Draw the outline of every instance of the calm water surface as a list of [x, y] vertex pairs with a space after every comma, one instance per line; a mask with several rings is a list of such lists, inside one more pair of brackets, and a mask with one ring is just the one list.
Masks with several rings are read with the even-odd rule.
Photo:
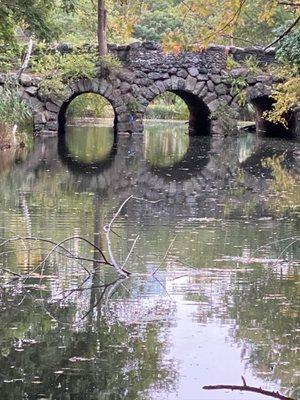
[[[68, 127], [65, 137], [38, 139], [33, 150], [0, 154], [0, 253], [0, 399], [105, 399], [254, 400], [260, 396], [238, 392], [202, 390], [203, 385], [222, 384], [240, 385], [242, 375], [249, 385], [276, 390], [300, 399], [299, 342], [299, 219], [299, 188], [294, 177], [299, 173], [299, 145], [293, 141], [262, 140], [250, 133], [228, 138], [188, 138], [185, 125], [151, 124], [143, 135], [115, 139], [111, 129], [96, 127]], [[145, 200], [129, 200], [114, 223], [111, 239], [114, 256], [122, 264], [138, 235], [135, 247], [125, 267], [133, 273], [129, 279], [120, 280], [112, 268], [100, 265], [101, 254], [78, 237], [87, 238], [108, 253], [103, 227], [110, 221], [123, 201], [131, 195]], [[76, 255], [95, 261], [77, 260], [60, 248], [50, 253], [52, 244], [19, 237], [41, 237], [57, 242], [71, 236], [76, 237], [63, 245]], [[273, 161], [268, 164], [261, 162], [271, 157]], [[18, 275], [29, 274], [24, 280]]]

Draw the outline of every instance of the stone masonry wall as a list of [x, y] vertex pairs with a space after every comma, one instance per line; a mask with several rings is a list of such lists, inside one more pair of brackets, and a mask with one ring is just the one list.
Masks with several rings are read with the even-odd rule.
[[[168, 91], [174, 92], [184, 100], [189, 108], [190, 114], [190, 133], [195, 134], [207, 133], [209, 129], [215, 132], [219, 132], [221, 128], [218, 120], [211, 120], [209, 116], [223, 104], [237, 110], [239, 95], [236, 84], [237, 80], [245, 82], [245, 93], [248, 101], [257, 106], [257, 120], [261, 119], [262, 112], [270, 103], [269, 99], [275, 79], [266, 73], [258, 76], [251, 76], [244, 66], [229, 71], [226, 67], [226, 60], [229, 55], [242, 64], [248, 56], [253, 56], [259, 62], [262, 67], [274, 61], [275, 54], [273, 50], [265, 52], [258, 48], [252, 48], [244, 49], [232, 47], [212, 46], [201, 52], [184, 52], [177, 55], [164, 53], [160, 46], [152, 43], [135, 43], [129, 46], [110, 46], [110, 52], [118, 57], [122, 62], [123, 68], [112, 71], [105, 75], [99, 68], [96, 78], [90, 79], [81, 79], [66, 86], [66, 94], [63, 99], [59, 99], [54, 96], [47, 98], [41, 95], [39, 88], [41, 79], [24, 73], [20, 81], [21, 85], [20, 96], [29, 104], [33, 111], [34, 125], [34, 130], [36, 134], [46, 133], [56, 134], [65, 121], [65, 116], [68, 104], [78, 95], [91, 92], [100, 94], [110, 102], [115, 112], [116, 132], [143, 132], [143, 117], [149, 103], [158, 95]], [[297, 131], [296, 113], [291, 120], [293, 131]], [[0, 78], [0, 85], [6, 79]]]

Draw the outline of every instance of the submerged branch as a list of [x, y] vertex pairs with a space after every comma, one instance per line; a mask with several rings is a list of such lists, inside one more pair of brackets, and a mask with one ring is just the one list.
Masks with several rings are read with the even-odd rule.
[[283, 395], [278, 392], [265, 390], [264, 389], [250, 386], [247, 385], [245, 380], [243, 376], [242, 378], [243, 382], [243, 385], [212, 385], [204, 386], [203, 389], [206, 390], [223, 390], [242, 391], [251, 392], [274, 398], [281, 400], [296, 400], [294, 399]]

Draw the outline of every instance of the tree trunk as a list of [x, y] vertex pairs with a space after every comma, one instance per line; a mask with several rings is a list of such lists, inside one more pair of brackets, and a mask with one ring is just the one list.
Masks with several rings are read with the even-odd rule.
[[107, 12], [105, 6], [105, 0], [98, 0], [98, 40], [99, 54], [100, 56], [104, 56], [106, 55], [108, 50], [107, 49], [106, 31], [107, 23]]

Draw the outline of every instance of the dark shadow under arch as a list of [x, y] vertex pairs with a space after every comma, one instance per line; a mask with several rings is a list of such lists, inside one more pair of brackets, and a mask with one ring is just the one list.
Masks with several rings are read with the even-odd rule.
[[207, 165], [211, 157], [210, 150], [211, 152], [211, 137], [193, 137], [190, 141], [188, 149], [184, 157], [181, 161], [174, 165], [169, 167], [155, 167], [149, 166], [150, 170], [156, 175], [160, 177], [165, 179], [167, 182], [171, 181], [182, 182], [190, 179], [201, 172]]
[[194, 136], [208, 136], [211, 132], [211, 128], [210, 111], [208, 107], [202, 99], [196, 95], [184, 89], [180, 89], [176, 90], [169, 89], [161, 93], [154, 97], [152, 101], [159, 96], [169, 92], [173, 93], [182, 99], [185, 103], [188, 108], [189, 112], [189, 118], [188, 127], [189, 135]]
[[190, 115], [189, 120], [189, 134], [193, 136], [208, 136], [211, 132], [211, 127], [210, 112], [208, 107], [201, 98], [185, 90], [172, 90], [172, 92], [180, 97], [186, 104], [189, 110]]
[[288, 125], [287, 128], [281, 123], [276, 124], [266, 120], [263, 117], [264, 112], [271, 110], [273, 106], [275, 101], [269, 96], [265, 95], [251, 100], [256, 112], [256, 127], [258, 132], [262, 132], [265, 136], [270, 137], [276, 137], [280, 138], [291, 139], [295, 137], [295, 120], [294, 116], [292, 112], [288, 113], [285, 117]]
[[58, 113], [58, 132], [59, 134], [63, 134], [65, 133], [65, 129], [67, 122], [67, 110], [71, 102], [76, 98], [82, 95], [87, 94], [95, 94], [105, 99], [111, 106], [114, 112], [114, 118], [113, 125], [114, 131], [116, 131], [117, 123], [117, 115], [114, 107], [112, 103], [109, 99], [102, 95], [96, 92], [92, 91], [87, 91], [85, 92], [75, 93], [67, 100], [63, 103]]

